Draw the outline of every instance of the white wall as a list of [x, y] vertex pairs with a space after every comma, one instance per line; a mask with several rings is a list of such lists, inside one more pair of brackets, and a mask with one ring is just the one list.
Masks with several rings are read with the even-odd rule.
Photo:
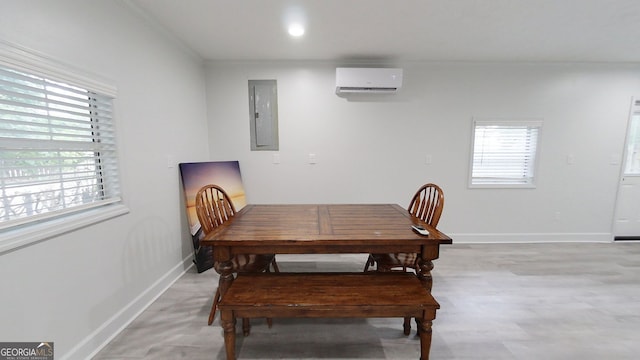
[[[117, 87], [116, 120], [118, 126], [124, 197], [131, 213], [108, 221], [0, 255], [0, 340], [5, 341], [55, 341], [56, 359], [85, 359], [183, 272], [192, 260], [192, 250], [182, 209], [183, 203], [177, 163], [183, 161], [206, 161], [208, 154], [204, 69], [201, 61], [170, 41], [119, 1], [58, 0], [54, 1], [21, 1], [1, 0], [0, 5], [0, 39], [40, 52], [60, 61], [110, 80]], [[173, 159], [176, 166], [168, 168], [168, 159]]]
[[[393, 202], [406, 206], [417, 186], [433, 181], [444, 188], [446, 202], [440, 228], [460, 242], [491, 241], [609, 241], [622, 152], [631, 96], [640, 93], [640, 65], [573, 64], [417, 63], [400, 64], [404, 69], [404, 86], [398, 94], [391, 96], [370, 95], [344, 99], [335, 94], [335, 67], [350, 64], [257, 62], [253, 63], [208, 63], [207, 74], [211, 158], [215, 160], [239, 160], [249, 203], [355, 202]], [[471, 189], [467, 187], [470, 151], [471, 121], [473, 117], [544, 118], [536, 189]], [[280, 164], [272, 164], [272, 152], [250, 152], [247, 79], [278, 79]], [[307, 155], [316, 153], [318, 164], [307, 164]], [[575, 156], [575, 164], [567, 164], [568, 154]], [[426, 155], [432, 155], [432, 164], [425, 164]]]

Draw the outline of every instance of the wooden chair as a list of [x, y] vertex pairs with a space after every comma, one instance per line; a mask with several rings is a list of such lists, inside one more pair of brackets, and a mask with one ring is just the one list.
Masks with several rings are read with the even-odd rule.
[[[429, 183], [420, 187], [413, 197], [409, 205], [408, 210], [410, 214], [435, 228], [440, 220], [444, 204], [444, 197], [442, 189], [436, 184]], [[370, 254], [365, 266], [364, 271], [368, 271], [371, 266], [376, 265], [376, 271], [385, 272], [396, 270], [406, 271], [409, 269], [416, 271], [418, 254], [414, 253], [387, 253], [385, 254]], [[404, 318], [404, 332], [406, 336], [410, 333], [410, 318]]]
[[[200, 224], [205, 235], [209, 233], [226, 222], [233, 218], [236, 213], [235, 206], [223, 188], [213, 184], [209, 184], [202, 187], [196, 194], [196, 211]], [[248, 272], [269, 272], [271, 265], [275, 272], [279, 272], [274, 253], [266, 255], [236, 255], [232, 260], [233, 272], [237, 273]], [[213, 303], [208, 320], [208, 325], [211, 325], [215, 317], [218, 303], [220, 299], [220, 290], [218, 286], [213, 299]], [[271, 326], [271, 319], [268, 319], [269, 326]], [[248, 322], [249, 319], [243, 319], [243, 322]], [[248, 328], [248, 323], [246, 323], [246, 328]]]

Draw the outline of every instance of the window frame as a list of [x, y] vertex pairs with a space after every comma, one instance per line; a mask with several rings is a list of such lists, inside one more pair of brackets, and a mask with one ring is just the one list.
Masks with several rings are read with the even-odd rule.
[[[78, 207], [78, 211], [64, 212], [56, 216], [39, 219], [35, 218], [31, 221], [19, 221], [0, 230], [0, 253], [1, 253], [87, 226], [128, 213], [129, 210], [124, 201], [124, 191], [121, 178], [118, 174], [117, 179], [120, 189], [120, 197], [117, 201], [107, 202], [103, 205], [88, 208]], [[0, 65], [23, 72], [72, 85], [111, 97], [115, 100], [117, 92], [116, 88], [100, 77], [54, 59], [48, 56], [20, 46], [0, 40]], [[122, 169], [121, 160], [119, 156], [118, 145], [116, 141], [115, 168]], [[114, 134], [115, 138], [121, 138], [116, 127]], [[115, 128], [115, 115], [113, 121]]]
[[[469, 189], [492, 188], [536, 188], [537, 171], [540, 154], [540, 142], [543, 124], [543, 120], [538, 118], [533, 119], [517, 118], [473, 118], [471, 122], [471, 144], [470, 151], [468, 185]], [[488, 180], [476, 181], [483, 177], [474, 176], [474, 170], [476, 139], [476, 132], [479, 126], [493, 126], [517, 129], [521, 128], [530, 129], [536, 129], [536, 135], [534, 152], [529, 154], [533, 156], [530, 164], [522, 164], [523, 169], [527, 169], [531, 176], [525, 176], [520, 179], [504, 176], [496, 176], [494, 181]]]

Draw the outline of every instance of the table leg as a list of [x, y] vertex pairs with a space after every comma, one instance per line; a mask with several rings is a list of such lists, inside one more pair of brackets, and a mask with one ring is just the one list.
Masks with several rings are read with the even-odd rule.
[[226, 360], [235, 360], [235, 329], [236, 319], [234, 315], [232, 310], [225, 310], [221, 312], [221, 325], [223, 329], [224, 335], [224, 341], [226, 353]]
[[222, 299], [226, 293], [234, 279], [233, 272], [233, 265], [231, 260], [227, 260], [220, 263], [215, 267], [216, 271], [220, 274], [219, 281], [220, 299]]
[[218, 287], [215, 294], [211, 311], [209, 317], [208, 321], [208, 325], [211, 325], [214, 319], [217, 308], [217, 304], [223, 297], [229, 288], [234, 278], [232, 270], [233, 268], [233, 264], [229, 258], [228, 260], [221, 262], [216, 262], [214, 265], [214, 269], [220, 274]]
[[429, 260], [420, 259], [418, 265], [418, 277], [422, 283], [425, 288], [431, 293], [433, 281], [431, 271], [434, 267], [433, 262]]
[[[429, 293], [431, 293], [433, 282], [431, 271], [434, 267], [432, 260], [427, 260], [420, 258], [418, 262], [418, 270], [417, 275], [422, 284]], [[414, 318], [417, 325], [417, 334], [421, 336], [421, 328], [420, 321], [418, 318]], [[410, 323], [409, 328], [410, 330]]]
[[432, 321], [424, 319], [420, 320], [416, 319], [418, 324], [420, 340], [421, 351], [420, 360], [428, 360], [429, 356], [432, 339]]
[[431, 272], [434, 267], [433, 261], [439, 257], [439, 244], [435, 244], [437, 245], [422, 246], [421, 252], [418, 257], [418, 267], [417, 272], [418, 277], [427, 291], [431, 292], [432, 288], [433, 280]]

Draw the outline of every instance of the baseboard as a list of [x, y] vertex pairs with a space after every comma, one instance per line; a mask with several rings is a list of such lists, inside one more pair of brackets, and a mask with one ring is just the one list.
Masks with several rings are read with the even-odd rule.
[[193, 266], [192, 260], [193, 256], [190, 255], [175, 266], [121, 310], [109, 319], [65, 354], [58, 358], [63, 360], [70, 359], [89, 359], [94, 356], [127, 326], [146, 309], [187, 271]]
[[454, 244], [492, 243], [557, 243], [561, 242], [590, 243], [611, 243], [613, 240], [613, 234], [609, 233], [498, 233], [490, 234], [484, 233], [480, 234], [466, 233], [450, 234]]

